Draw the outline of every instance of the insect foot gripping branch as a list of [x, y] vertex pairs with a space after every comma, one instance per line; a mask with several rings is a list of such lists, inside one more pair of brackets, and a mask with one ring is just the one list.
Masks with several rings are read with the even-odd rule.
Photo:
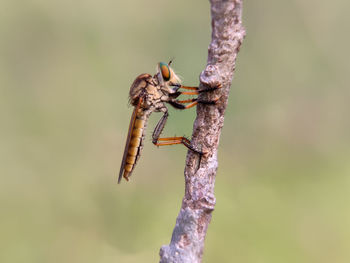
[[[140, 75], [136, 78], [131, 86], [129, 94], [130, 102], [134, 107], [129, 126], [128, 133], [118, 180], [119, 184], [123, 176], [128, 181], [140, 156], [143, 144], [148, 119], [152, 112], [163, 112], [163, 115], [156, 126], [152, 136], [152, 141], [156, 146], [160, 146], [182, 144], [192, 151], [202, 154], [202, 152], [193, 147], [190, 140], [184, 137], [171, 137], [159, 138], [165, 126], [168, 116], [167, 103], [177, 109], [184, 110], [196, 106], [198, 103], [211, 105], [215, 105], [218, 99], [210, 100], [204, 100], [197, 98], [182, 100], [176, 99], [181, 95], [198, 95], [204, 92], [209, 92], [221, 87], [220, 85], [201, 90], [196, 87], [183, 86], [178, 77], [170, 66], [171, 61], [167, 64], [162, 62], [158, 63], [157, 72], [154, 76], [146, 73]], [[188, 91], [180, 91], [181, 89]]]

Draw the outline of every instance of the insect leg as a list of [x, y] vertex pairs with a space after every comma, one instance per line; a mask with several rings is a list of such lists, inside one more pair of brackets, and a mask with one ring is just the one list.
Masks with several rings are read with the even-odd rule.
[[152, 137], [152, 143], [155, 144], [158, 142], [159, 137], [163, 130], [165, 126], [168, 117], [168, 113], [169, 112], [165, 111], [162, 117], [157, 124], [153, 132]]
[[[194, 148], [191, 144], [190, 140], [184, 137], [173, 137], [159, 138], [161, 133], [163, 130], [167, 120], [168, 116], [167, 110], [157, 124], [152, 135], [152, 143], [156, 145], [157, 146], [164, 146], [169, 145], [182, 144], [186, 146], [189, 149], [197, 153], [202, 154], [202, 152]], [[181, 105], [183, 104], [178, 104]]]
[[[222, 87], [220, 83], [216, 86], [212, 87], [206, 87], [203, 89], [199, 89], [199, 87], [185, 86], [184, 86], [180, 84], [174, 84], [173, 86], [177, 87], [176, 90], [176, 91], [181, 88], [184, 89], [188, 90], [192, 90], [192, 92], [181, 92], [181, 94], [186, 95], [195, 95], [200, 93], [213, 91]], [[191, 94], [188, 94], [189, 93]]]
[[[219, 98], [217, 98], [213, 100], [203, 100], [196, 98], [192, 98], [194, 99], [182, 100], [173, 100], [169, 101], [169, 105], [170, 103], [174, 108], [184, 110], [184, 109], [188, 109], [193, 107], [199, 103], [203, 104], [212, 105], [216, 104]], [[186, 103], [191, 103], [187, 105], [182, 105]]]
[[181, 85], [180, 88], [190, 90], [196, 90], [196, 91], [200, 89], [197, 87], [185, 86]]
[[182, 144], [188, 148], [189, 149], [199, 154], [204, 154], [201, 151], [193, 147], [190, 140], [185, 137], [166, 137], [164, 138], [158, 138], [157, 142], [153, 144], [155, 144], [157, 146], [166, 146], [171, 145]]

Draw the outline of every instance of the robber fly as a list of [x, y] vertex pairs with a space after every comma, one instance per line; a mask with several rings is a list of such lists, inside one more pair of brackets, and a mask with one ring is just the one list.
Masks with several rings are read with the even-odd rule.
[[[134, 81], [130, 89], [129, 96], [130, 102], [134, 107], [130, 123], [123, 157], [118, 180], [119, 184], [123, 176], [128, 181], [139, 158], [143, 145], [148, 118], [152, 112], [162, 112], [163, 115], [157, 124], [152, 135], [152, 142], [157, 146], [161, 146], [178, 144], [182, 144], [192, 151], [202, 154], [202, 152], [194, 147], [188, 139], [184, 137], [170, 137], [160, 138], [168, 117], [168, 110], [165, 103], [168, 103], [175, 108], [182, 110], [191, 108], [199, 103], [208, 104], [215, 104], [218, 99], [208, 101], [197, 98], [193, 98], [185, 100], [176, 100], [181, 95], [197, 95], [202, 92], [212, 91], [220, 87], [220, 85], [199, 90], [198, 87], [190, 87], [181, 85], [181, 81], [170, 66], [171, 61], [167, 64], [162, 62], [158, 63], [157, 69], [157, 73], [153, 76], [147, 73], [139, 75]], [[178, 91], [181, 89], [189, 90], [187, 91]]]

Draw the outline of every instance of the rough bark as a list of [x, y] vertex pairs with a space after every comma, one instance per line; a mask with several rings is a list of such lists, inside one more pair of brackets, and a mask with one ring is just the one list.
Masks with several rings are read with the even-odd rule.
[[214, 188], [216, 173], [218, 167], [217, 152], [221, 130], [224, 122], [224, 115], [227, 104], [229, 92], [235, 68], [236, 57], [245, 34], [241, 19], [242, 15], [242, 0], [210, 0], [212, 24], [212, 39], [208, 51], [207, 66], [200, 76], [200, 88], [212, 87], [221, 82], [222, 88], [202, 95], [206, 99], [220, 98], [217, 105], [197, 105], [197, 115], [194, 125], [192, 140], [193, 145], [199, 146], [207, 153], [200, 158], [198, 154], [188, 151], [185, 170], [185, 194], [172, 236], [171, 243], [160, 248], [160, 263], [171, 263], [192, 263], [201, 262], [203, 253], [205, 236], [209, 225], [216, 201], [214, 194]]

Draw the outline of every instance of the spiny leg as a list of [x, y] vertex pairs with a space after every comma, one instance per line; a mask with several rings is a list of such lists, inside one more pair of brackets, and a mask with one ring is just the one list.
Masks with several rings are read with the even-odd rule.
[[188, 91], [190, 92], [184, 91], [186, 92], [180, 92], [180, 95], [198, 95], [199, 93], [199, 91]]
[[167, 111], [168, 110], [166, 110], [161, 118], [158, 122], [153, 132], [152, 137], [152, 143], [155, 144], [156, 144], [159, 138], [159, 137], [163, 130], [165, 126], [167, 119], [169, 115]]
[[191, 144], [190, 140], [184, 137], [173, 137], [159, 138], [161, 133], [163, 130], [167, 120], [168, 116], [167, 110], [157, 124], [152, 135], [152, 143], [156, 145], [157, 146], [164, 146], [169, 145], [182, 144], [186, 146], [189, 149], [197, 153], [202, 154], [202, 152], [194, 148]]
[[199, 154], [204, 154], [201, 151], [193, 147], [190, 141], [190, 140], [185, 137], [181, 136], [182, 137], [170, 137], [158, 138], [157, 142], [153, 144], [155, 144], [157, 146], [166, 146], [171, 145], [182, 144], [188, 148], [189, 149]]
[[197, 87], [193, 87], [180, 85], [179, 88], [181, 88], [189, 90], [196, 90], [196, 91], [200, 89]]
[[[213, 91], [222, 87], [220, 83], [216, 86], [212, 87], [206, 87], [203, 89], [199, 89], [199, 87], [184, 86], [180, 84], [175, 84], [172, 86], [178, 87], [176, 88], [176, 92], [177, 92], [184, 95], [196, 95], [204, 92], [208, 92]], [[192, 92], [180, 92], [177, 90], [182, 89], [180, 88], [188, 90], [192, 90]]]
[[[169, 101], [169, 105], [170, 103], [174, 108], [184, 110], [184, 109], [188, 109], [193, 107], [199, 103], [203, 104], [212, 105], [216, 104], [219, 98], [217, 98], [213, 100], [203, 100], [196, 98], [192, 98], [194, 99], [182, 100], [173, 100]], [[191, 103], [187, 105], [182, 105], [186, 103]]]

